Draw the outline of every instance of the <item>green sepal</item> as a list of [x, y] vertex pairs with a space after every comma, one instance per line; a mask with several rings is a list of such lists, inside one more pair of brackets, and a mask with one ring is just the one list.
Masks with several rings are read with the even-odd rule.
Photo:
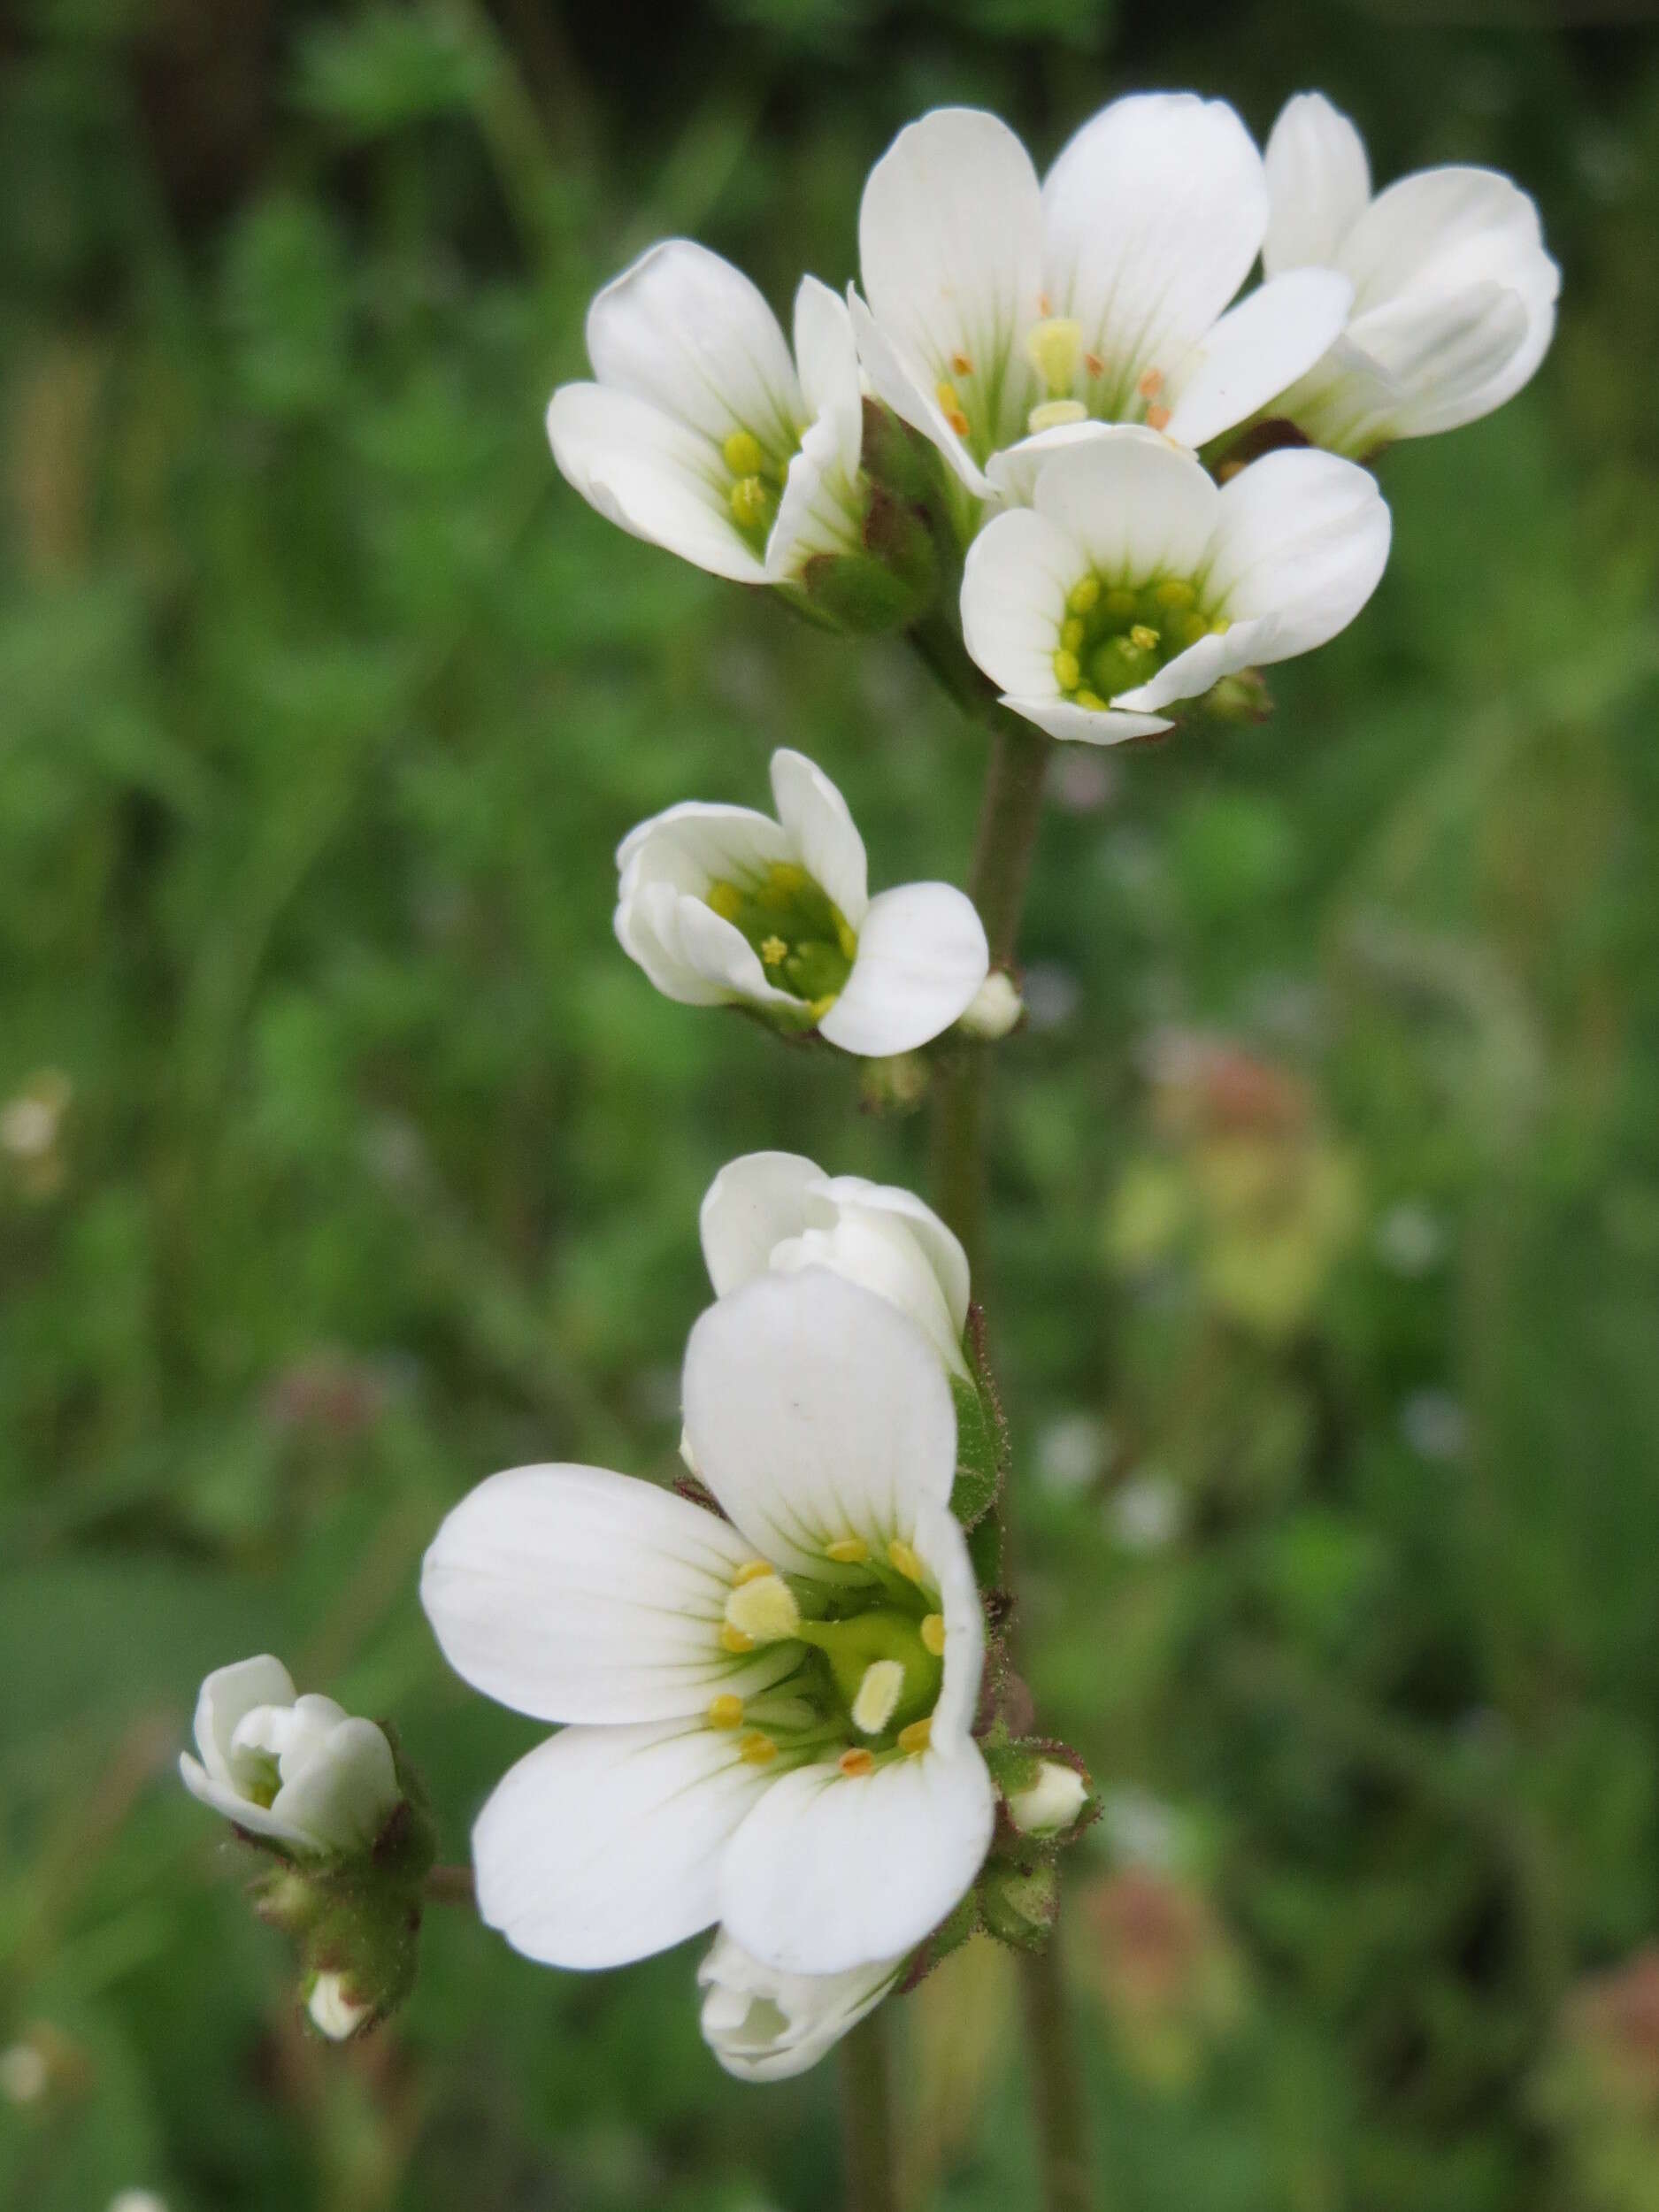
[[875, 485], [896, 499], [935, 512], [948, 506], [945, 464], [933, 442], [879, 401], [867, 397], [863, 402], [862, 472]]
[[978, 1587], [983, 1594], [1000, 1592], [1002, 1582], [1003, 1560], [1002, 1532], [999, 1517], [987, 1512], [968, 1533], [968, 1549]]
[[801, 572], [801, 582], [812, 605], [845, 631], [859, 634], [872, 634], [906, 627], [921, 612], [926, 599], [909, 579], [871, 553], [820, 553], [807, 560]]
[[987, 1933], [1010, 1947], [1025, 1950], [1041, 1950], [1047, 1943], [1056, 1916], [1058, 1892], [1056, 1870], [1051, 1858], [1035, 1854], [1017, 1859], [994, 1856], [986, 1863], [979, 1884], [980, 1921]]
[[907, 1995], [949, 1955], [964, 1946], [981, 1926], [978, 1891], [972, 1888], [909, 1959], [896, 1993]]
[[957, 1466], [950, 1500], [951, 1511], [965, 1529], [972, 1530], [986, 1518], [1000, 1495], [1010, 1459], [1009, 1432], [987, 1356], [981, 1309], [971, 1306], [963, 1346], [971, 1370], [969, 1377], [952, 1376], [952, 1389], [957, 1424]]
[[999, 1726], [980, 1742], [980, 1750], [1001, 1797], [1006, 1798], [1033, 1786], [1038, 1778], [1043, 1756], [1049, 1755], [1047, 1747], [1038, 1749], [1027, 1740], [1012, 1739]]

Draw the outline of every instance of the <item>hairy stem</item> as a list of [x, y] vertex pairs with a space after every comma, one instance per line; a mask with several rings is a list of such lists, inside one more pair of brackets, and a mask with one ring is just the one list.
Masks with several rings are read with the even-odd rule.
[[1019, 1978], [1031, 2091], [1037, 2121], [1042, 2199], [1045, 2212], [1097, 2212], [1097, 2200], [1092, 2187], [1087, 2111], [1070, 2029], [1056, 1923], [1043, 1950], [1020, 1954]]
[[898, 2212], [899, 2199], [896, 2186], [887, 2008], [882, 2005], [844, 2038], [840, 2053], [846, 2212]]

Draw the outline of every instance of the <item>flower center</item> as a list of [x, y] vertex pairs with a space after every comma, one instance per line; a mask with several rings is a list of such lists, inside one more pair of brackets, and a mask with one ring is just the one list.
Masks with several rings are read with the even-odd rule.
[[712, 882], [705, 897], [714, 912], [736, 926], [758, 956], [771, 984], [805, 1002], [815, 1021], [827, 1012], [846, 984], [856, 952], [857, 936], [819, 885], [797, 864], [776, 862], [757, 881], [745, 885], [724, 878]]
[[1116, 697], [1145, 683], [1170, 661], [1209, 634], [1223, 634], [1230, 626], [1225, 617], [1214, 616], [1202, 606], [1198, 588], [1186, 579], [1171, 578], [1139, 582], [1111, 581], [1090, 572], [1071, 588], [1052, 663], [1059, 692], [1078, 705], [1103, 710]]
[[721, 443], [721, 457], [731, 475], [727, 496], [733, 522], [753, 551], [763, 557], [777, 512], [791, 456], [780, 457], [767, 450], [750, 431], [741, 429], [732, 432]]

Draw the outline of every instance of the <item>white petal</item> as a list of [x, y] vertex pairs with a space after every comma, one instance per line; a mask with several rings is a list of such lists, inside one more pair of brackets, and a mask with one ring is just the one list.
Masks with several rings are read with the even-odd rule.
[[1271, 280], [1219, 319], [1172, 378], [1173, 408], [1166, 427], [1168, 435], [1194, 449], [1263, 408], [1323, 357], [1342, 332], [1352, 299], [1352, 285], [1338, 271], [1302, 267]]
[[790, 465], [767, 546], [765, 565], [768, 580], [776, 583], [800, 581], [808, 563], [816, 557], [852, 555], [863, 551], [862, 499], [843, 465], [836, 424], [826, 418], [810, 426]]
[[794, 451], [805, 407], [786, 340], [772, 311], [752, 281], [720, 257], [691, 241], [669, 239], [652, 247], [597, 295], [589, 310], [586, 331], [589, 357], [600, 383], [648, 400], [664, 413], [701, 432], [717, 446], [734, 429], [746, 429], [774, 452]]
[[263, 1655], [213, 1671], [205, 1678], [199, 1691], [192, 1730], [208, 1776], [234, 1791], [236, 1787], [235, 1763], [231, 1750], [234, 1730], [248, 1713], [262, 1705], [292, 1703], [297, 1693], [286, 1668], [273, 1655]]
[[858, 1535], [880, 1551], [896, 1536], [909, 1541], [921, 1506], [947, 1503], [956, 1472], [956, 1422], [949, 1388], [937, 1354], [919, 1327], [880, 1300], [823, 1270], [755, 1279], [704, 1313], [691, 1332], [684, 1372], [685, 1426], [702, 1477], [753, 1548], [783, 1571], [834, 1578], [825, 1556], [828, 1545]]
[[1296, 94], [1285, 104], [1270, 135], [1264, 157], [1271, 211], [1263, 248], [1263, 266], [1269, 276], [1306, 265], [1334, 265], [1344, 240], [1371, 200], [1371, 179], [1364, 143], [1351, 120], [1318, 93]]
[[845, 299], [812, 276], [803, 277], [795, 298], [794, 328], [795, 355], [805, 403], [812, 418], [828, 423], [834, 433], [834, 455], [849, 480], [858, 473], [863, 442], [863, 403], [857, 350], [849, 311]]
[[285, 1778], [271, 1806], [271, 1817], [308, 1838], [319, 1849], [344, 1853], [365, 1853], [375, 1843], [400, 1798], [391, 1748], [382, 1731], [367, 1718], [343, 1718], [319, 1745], [313, 1745], [290, 1778]]
[[931, 377], [926, 366], [901, 348], [874, 319], [864, 301], [849, 288], [849, 304], [861, 363], [874, 396], [933, 442], [975, 499], [989, 496], [993, 487], [963, 440], [946, 418], [935, 393], [936, 378]]
[[709, 1006], [731, 1004], [734, 995], [726, 985], [709, 980], [683, 954], [680, 927], [680, 895], [665, 883], [647, 884], [637, 895], [622, 899], [613, 914], [613, 927], [619, 944], [660, 992], [680, 1003]]
[[1057, 695], [1047, 698], [1003, 694], [1000, 703], [1026, 718], [1056, 740], [1108, 745], [1166, 732], [1174, 726], [1167, 719], [1151, 714], [1126, 711], [1115, 708], [1103, 710], [1081, 707]]
[[946, 1640], [942, 1686], [933, 1717], [931, 1756], [951, 1758], [967, 1747], [980, 1698], [984, 1658], [984, 1612], [964, 1532], [946, 1507], [926, 1506], [918, 1513], [912, 1546], [924, 1565], [945, 1621]]
[[1163, 574], [1185, 579], [1196, 574], [1217, 518], [1217, 488], [1194, 456], [1160, 434], [1136, 426], [1119, 426], [1043, 466], [1035, 486], [1035, 510], [1082, 547], [1087, 565], [1109, 580], [1121, 578], [1133, 585]]
[[1482, 282], [1451, 296], [1414, 292], [1363, 317], [1349, 331], [1349, 344], [1387, 382], [1387, 435], [1397, 439], [1452, 429], [1492, 411], [1517, 392], [1534, 372], [1553, 334], [1554, 307], [1532, 311], [1519, 293], [1494, 282]]
[[715, 1178], [703, 1199], [700, 1214], [700, 1233], [704, 1260], [717, 1298], [770, 1270], [772, 1251], [781, 1240], [799, 1234], [808, 1222], [808, 1192], [826, 1183], [823, 1171], [810, 1160], [784, 1152], [763, 1151], [741, 1156], [726, 1164]]
[[180, 1777], [188, 1790], [199, 1801], [248, 1833], [267, 1837], [300, 1852], [313, 1848], [310, 1837], [289, 1822], [264, 1809], [228, 1784], [217, 1779], [188, 1754], [180, 1754], [179, 1763]]
[[855, 929], [859, 929], [868, 907], [866, 853], [842, 795], [825, 773], [803, 754], [781, 748], [772, 755], [771, 781], [779, 818], [793, 844], [798, 859]]
[[939, 1282], [956, 1339], [965, 1328], [971, 1296], [969, 1261], [960, 1240], [932, 1208], [902, 1187], [875, 1184], [857, 1176], [830, 1178], [824, 1186], [824, 1195], [840, 1209], [867, 1210], [895, 1217], [918, 1245]]
[[688, 801], [669, 809], [631, 829], [617, 850], [618, 865], [633, 884], [658, 879], [671, 883], [678, 889], [703, 896], [718, 878], [741, 881], [758, 876], [776, 862], [791, 857], [790, 843], [779, 824], [754, 809]]
[[593, 1724], [648, 1721], [700, 1714], [720, 1691], [749, 1695], [787, 1671], [788, 1659], [776, 1649], [738, 1661], [718, 1641], [724, 1608], [736, 1571], [754, 1550], [720, 1517], [651, 1484], [585, 1465], [551, 1464], [511, 1470], [482, 1482], [448, 1515], [425, 1559], [421, 1601], [447, 1661], [468, 1683], [498, 1701], [543, 1720]]
[[1026, 436], [989, 458], [985, 473], [997, 495], [1008, 506], [1029, 506], [1033, 496], [1036, 480], [1045, 463], [1058, 450], [1112, 434], [1117, 426], [1093, 419], [1060, 425]]
[[739, 1829], [726, 1855], [719, 1885], [720, 1917], [734, 1939], [756, 1956], [783, 1971], [818, 1975], [841, 1972], [910, 1951], [942, 1921], [973, 1881], [988, 1847], [995, 1817], [995, 1793], [977, 1746], [964, 1741], [949, 1757], [931, 1752], [895, 1761], [864, 1777], [845, 1777], [834, 1764], [804, 1767], [773, 1784]]
[[557, 464], [566, 479], [600, 513], [634, 536], [653, 542], [713, 573], [741, 582], [764, 583], [766, 568], [735, 527], [729, 503], [730, 477], [709, 441], [636, 396], [586, 382], [562, 387], [554, 393], [547, 415], [548, 434]]
[[[1073, 533], [1033, 508], [1017, 508], [994, 518], [973, 540], [966, 556], [960, 603], [964, 642], [972, 658], [998, 684], [1020, 697], [1059, 696], [1053, 664], [1066, 612], [1066, 595], [1088, 570], [1088, 557]], [[1080, 452], [1064, 465], [1075, 465]]]
[[1039, 318], [1042, 239], [1041, 198], [1034, 169], [1019, 139], [996, 117], [974, 109], [948, 108], [933, 111], [902, 130], [870, 174], [860, 207], [859, 236], [862, 288], [872, 316], [896, 349], [931, 380], [954, 382], [968, 416], [976, 419], [975, 393], [992, 394], [995, 404], [988, 426], [993, 447], [1010, 442], [1024, 431], [1031, 377], [1019, 349], [1024, 334]]
[[887, 890], [872, 901], [862, 922], [852, 972], [833, 1007], [818, 1024], [819, 1033], [843, 1050], [872, 1057], [913, 1049], [949, 1029], [972, 1001], [988, 972], [989, 955], [983, 925], [972, 901], [954, 886], [923, 882]]
[[1479, 282], [1494, 282], [1519, 292], [1531, 306], [1548, 307], [1558, 292], [1559, 272], [1543, 247], [1537, 211], [1530, 196], [1501, 173], [1475, 167], [1448, 166], [1417, 173], [1389, 187], [1367, 207], [1343, 245], [1340, 265], [1356, 284], [1356, 319], [1413, 290], [1428, 290], [1445, 296]]
[[1278, 637], [1271, 620], [1234, 620], [1225, 634], [1206, 636], [1170, 660], [1145, 683], [1117, 695], [1117, 707], [1133, 712], [1151, 712], [1180, 701], [1200, 697], [1221, 680], [1258, 662]]
[[473, 1826], [472, 1844], [480, 1915], [524, 1955], [565, 1969], [594, 1969], [619, 1965], [674, 1946], [717, 1919], [719, 1867], [729, 1839], [767, 1784], [764, 1770], [743, 1763], [732, 1735], [681, 1722], [637, 1726], [566, 1729], [511, 1767]]
[[810, 2070], [887, 1995], [904, 1962], [902, 1958], [880, 1961], [839, 1974], [821, 1977], [782, 1974], [750, 1955], [722, 1929], [698, 1970], [698, 1985], [706, 1991], [699, 2021], [703, 2034], [724, 2070], [739, 2078], [764, 2083], [789, 2078]]
[[1386, 567], [1391, 534], [1390, 512], [1369, 472], [1329, 454], [1300, 450], [1270, 453], [1235, 476], [1222, 492], [1209, 588], [1232, 618], [1261, 617], [1273, 633], [1253, 644], [1256, 661], [1278, 660], [1311, 649], [1345, 628], [1369, 599]]
[[1267, 190], [1260, 155], [1235, 111], [1224, 103], [1179, 94], [1132, 96], [1110, 104], [1076, 134], [1049, 172], [1042, 193], [1046, 240], [1044, 288], [1056, 314], [1070, 315], [1081, 325], [1084, 344], [1107, 365], [1102, 396], [1121, 411], [1141, 373], [1156, 367], [1167, 373], [1216, 319], [1241, 285], [1257, 253], [1267, 219]]
[[851, 1202], [833, 1210], [830, 1225], [807, 1227], [777, 1243], [771, 1256], [773, 1270], [787, 1272], [819, 1265], [885, 1299], [924, 1329], [940, 1356], [953, 1371], [966, 1376], [968, 1370], [961, 1347], [962, 1324], [955, 1322], [941, 1283], [911, 1228], [898, 1215]]
[[735, 926], [722, 919], [703, 900], [681, 896], [677, 904], [674, 916], [680, 955], [695, 975], [738, 997], [761, 1005], [775, 1004], [798, 1010], [802, 1003], [770, 983], [757, 953]]

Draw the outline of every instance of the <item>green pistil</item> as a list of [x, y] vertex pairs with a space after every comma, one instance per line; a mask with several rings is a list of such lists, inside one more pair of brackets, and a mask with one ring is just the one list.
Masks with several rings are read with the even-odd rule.
[[769, 982], [805, 1002], [816, 1019], [827, 1010], [846, 984], [856, 949], [856, 936], [819, 885], [795, 864], [776, 863], [758, 880], [744, 886], [725, 879], [714, 881], [706, 895], [709, 907], [739, 930], [758, 956]]
[[1196, 588], [1184, 579], [1164, 578], [1138, 584], [1113, 583], [1089, 574], [1072, 588], [1053, 661], [1056, 680], [1062, 694], [1077, 703], [1099, 710], [1118, 695], [1145, 683], [1169, 662], [1208, 634], [1223, 633], [1230, 625], [1203, 610]]
[[797, 1634], [826, 1656], [834, 1693], [849, 1719], [867, 1669], [880, 1661], [896, 1662], [903, 1670], [903, 1686], [881, 1734], [890, 1738], [904, 1726], [932, 1714], [942, 1684], [943, 1661], [926, 1648], [916, 1618], [893, 1609], [879, 1607], [839, 1621], [803, 1621]]

